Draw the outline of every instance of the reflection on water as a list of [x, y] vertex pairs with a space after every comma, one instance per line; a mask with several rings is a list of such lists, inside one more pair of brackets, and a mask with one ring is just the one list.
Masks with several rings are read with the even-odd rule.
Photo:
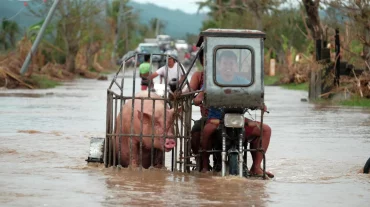
[[109, 198], [105, 204], [115, 205], [119, 204], [130, 205], [154, 205], [158, 206], [163, 205], [174, 205], [178, 204], [190, 206], [198, 205], [207, 206], [217, 206], [245, 204], [248, 203], [248, 206], [264, 206], [263, 199], [267, 197], [264, 191], [265, 181], [248, 180], [235, 177], [229, 177], [225, 178], [217, 177], [213, 177], [205, 175], [197, 176], [186, 175], [179, 173], [172, 173], [155, 170], [147, 170], [142, 172], [136, 173], [126, 169], [121, 170], [113, 170], [116, 175], [106, 180], [108, 189], [110, 193]]
[[[266, 87], [266, 104], [271, 113], [266, 115], [264, 121], [272, 127], [272, 137], [270, 147], [267, 153], [267, 169], [275, 174], [274, 180], [249, 180], [232, 177], [222, 178], [200, 173], [186, 174], [155, 170], [135, 171], [127, 169], [106, 168], [97, 164], [86, 164], [85, 160], [89, 151], [89, 137], [105, 137], [106, 89], [111, 81], [79, 80], [54, 89], [2, 91], [0, 101], [0, 206], [165, 206], [313, 206], [367, 206], [370, 200], [370, 175], [360, 174], [361, 169], [369, 156], [370, 142], [369, 111], [358, 108], [351, 108], [316, 106], [299, 100], [306, 97], [305, 92], [283, 90], [277, 87]], [[132, 92], [132, 86], [128, 86], [125, 92], [129, 96]], [[199, 109], [194, 107], [194, 117], [199, 116]], [[258, 114], [253, 112], [247, 117], [258, 118]], [[128, 80], [124, 85], [132, 85]], [[140, 81], [136, 80], [137, 88]]]

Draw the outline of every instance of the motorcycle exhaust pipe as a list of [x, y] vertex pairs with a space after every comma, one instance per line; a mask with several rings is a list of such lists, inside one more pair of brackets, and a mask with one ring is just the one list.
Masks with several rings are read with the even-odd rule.
[[241, 133], [239, 135], [239, 177], [243, 177], [243, 161], [244, 163], [243, 158], [243, 142], [244, 134], [244, 130], [241, 130]]
[[224, 128], [222, 131], [222, 177], [226, 176], [226, 133]]

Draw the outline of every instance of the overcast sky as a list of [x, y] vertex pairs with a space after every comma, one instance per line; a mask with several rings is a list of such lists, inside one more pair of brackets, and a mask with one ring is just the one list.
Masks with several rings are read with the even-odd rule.
[[[198, 5], [194, 2], [200, 1], [202, 0], [131, 0], [133, 1], [141, 3], [151, 3], [155, 4], [159, 6], [166, 7], [172, 9], [179, 9], [185, 12], [190, 13], [196, 13], [198, 8]], [[209, 10], [202, 10], [205, 12]]]
[[[194, 2], [200, 1], [204, 1], [202, 0], [131, 0], [133, 1], [141, 3], [152, 3], [157, 5], [160, 6], [172, 9], [178, 9], [188, 13], [196, 13], [198, 8], [198, 5]], [[295, 6], [299, 4], [297, 3], [301, 1], [302, 0], [288, 0], [289, 3], [286, 3], [285, 6], [292, 4]], [[207, 12], [210, 10], [207, 8], [205, 8], [200, 11], [202, 12]]]

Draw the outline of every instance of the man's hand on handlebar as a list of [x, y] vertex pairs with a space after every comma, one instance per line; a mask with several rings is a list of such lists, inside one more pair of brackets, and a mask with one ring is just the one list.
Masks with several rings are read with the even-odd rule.
[[263, 107], [264, 112], [270, 113], [269, 112], [267, 109], [267, 107], [264, 103], [264, 109]]
[[199, 106], [202, 102], [204, 98], [204, 92], [200, 92], [193, 100], [194, 105]]
[[176, 99], [181, 97], [182, 93], [182, 91], [180, 90], [175, 90], [173, 93], [174, 98]]
[[[263, 105], [263, 111], [267, 113], [269, 113], [269, 110], [268, 112], [267, 107], [264, 103]], [[252, 110], [257, 110], [261, 109], [262, 111], [262, 109], [258, 107], [255, 107], [251, 108], [248, 109]]]

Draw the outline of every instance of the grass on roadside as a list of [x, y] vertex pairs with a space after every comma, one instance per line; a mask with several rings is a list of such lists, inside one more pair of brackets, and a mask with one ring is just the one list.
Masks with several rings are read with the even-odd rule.
[[278, 75], [272, 76], [264, 75], [264, 85], [269, 86], [275, 85], [279, 85], [280, 83], [279, 84], [280, 76]]
[[308, 91], [309, 87], [309, 84], [308, 83], [294, 84], [296, 83], [292, 83], [288, 84], [282, 84], [281, 86], [286, 89], [295, 90], [301, 90]]
[[59, 83], [61, 82], [59, 82], [52, 80], [48, 79], [46, 76], [40, 75], [32, 75], [31, 77], [32, 81], [36, 82], [39, 87], [39, 88], [44, 89], [49, 88], [53, 88], [61, 84]]
[[354, 96], [356, 97], [352, 97], [351, 99], [341, 101], [337, 104], [344, 106], [355, 106], [359, 107], [370, 108], [370, 99], [358, 97], [359, 96]]
[[322, 99], [322, 98], [312, 101], [312, 103], [321, 105], [334, 106], [340, 106], [357, 107], [370, 108], [370, 99], [364, 98], [362, 98], [358, 96], [355, 96], [346, 100], [338, 100], [338, 101], [330, 99]]
[[303, 90], [308, 91], [308, 87], [309, 89], [308, 83], [295, 84], [295, 83], [286, 84], [282, 84], [279, 82], [280, 78], [280, 75], [271, 76], [265, 75], [264, 78], [264, 84], [265, 86], [269, 86], [278, 85], [286, 89], [295, 90]]

